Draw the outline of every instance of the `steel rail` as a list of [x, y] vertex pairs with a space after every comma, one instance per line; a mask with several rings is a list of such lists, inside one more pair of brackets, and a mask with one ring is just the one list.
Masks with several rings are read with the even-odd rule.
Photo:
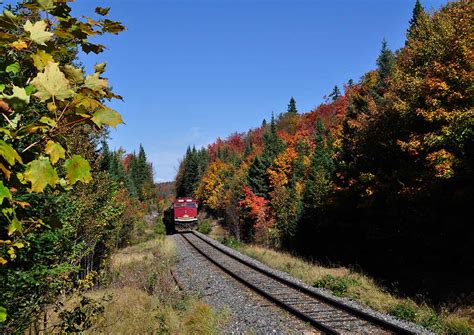
[[227, 268], [223, 265], [213, 259], [205, 253], [200, 249], [183, 234], [180, 234], [191, 246], [207, 259], [235, 279], [257, 292], [264, 297], [288, 311], [302, 320], [309, 323], [313, 326], [327, 334], [333, 335], [334, 334], [339, 334], [337, 331], [321, 323], [305, 313], [298, 310], [282, 301], [243, 278]]
[[318, 293], [298, 284], [281, 277], [265, 269], [263, 269], [248, 261], [240, 258], [221, 247], [215, 245], [197, 234], [193, 231], [188, 231], [185, 233], [191, 233], [210, 246], [237, 261], [251, 268], [256, 271], [261, 273], [288, 286], [314, 298], [346, 312], [352, 315], [369, 322], [381, 327], [396, 334], [408, 334], [412, 335], [417, 333], [404, 328], [396, 324], [346, 304], [328, 296]]

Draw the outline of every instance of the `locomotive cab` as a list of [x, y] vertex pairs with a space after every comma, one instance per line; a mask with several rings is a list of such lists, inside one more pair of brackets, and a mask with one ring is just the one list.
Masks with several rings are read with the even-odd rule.
[[193, 222], [197, 221], [198, 211], [198, 205], [197, 201], [196, 201], [191, 198], [177, 198], [173, 205], [174, 215], [174, 221], [178, 223], [181, 222]]

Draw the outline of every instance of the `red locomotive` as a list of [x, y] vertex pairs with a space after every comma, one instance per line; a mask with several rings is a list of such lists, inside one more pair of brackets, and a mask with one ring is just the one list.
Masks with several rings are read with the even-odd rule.
[[198, 205], [197, 201], [196, 201], [191, 198], [177, 198], [173, 204], [174, 220], [177, 223], [196, 222], [198, 214]]

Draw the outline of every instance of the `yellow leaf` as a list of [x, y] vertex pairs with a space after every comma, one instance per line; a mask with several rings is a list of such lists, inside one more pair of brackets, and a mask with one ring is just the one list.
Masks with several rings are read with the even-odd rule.
[[0, 265], [3, 265], [7, 263], [9, 261], [6, 260], [2, 257], [0, 257]]
[[100, 73], [93, 73], [95, 74], [86, 76], [85, 85], [84, 84], [85, 87], [98, 92], [103, 92], [103, 88], [104, 89], [108, 87], [108, 83], [107, 79], [105, 79], [99, 78]]
[[84, 79], [82, 70], [71, 65], [67, 64], [68, 65], [65, 65], [63, 69], [66, 76], [70, 81], [76, 84], [80, 84], [84, 82]]
[[50, 40], [52, 38], [53, 34], [54, 33], [48, 32], [45, 30], [47, 26], [46, 22], [45, 21], [41, 21], [35, 22], [33, 25], [28, 19], [24, 26], [25, 31], [26, 31], [30, 33], [30, 39], [36, 43], [40, 45], [46, 45], [45, 42]]
[[34, 85], [37, 91], [34, 95], [40, 99], [43, 102], [53, 97], [57, 100], [64, 100], [70, 97], [75, 93], [71, 90], [69, 82], [64, 75], [60, 70], [57, 63], [51, 62], [47, 64], [42, 73], [38, 73], [36, 77], [31, 81], [31, 84]]
[[32, 58], [35, 66], [39, 71], [43, 71], [47, 64], [54, 61], [53, 56], [47, 53], [43, 50], [38, 50], [36, 54], [31, 55]]
[[50, 157], [51, 163], [54, 165], [58, 160], [62, 158], [63, 160], [65, 157], [65, 149], [58, 143], [54, 142], [50, 140], [50, 141], [47, 142], [45, 149], [45, 153], [49, 155]]
[[18, 50], [21, 50], [27, 48], [27, 45], [25, 41], [21, 40], [18, 40], [10, 44], [11, 46], [12, 47]]

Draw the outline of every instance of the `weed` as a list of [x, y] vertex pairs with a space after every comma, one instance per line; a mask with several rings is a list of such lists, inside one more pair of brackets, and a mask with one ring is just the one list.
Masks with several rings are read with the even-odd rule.
[[161, 216], [158, 216], [157, 220], [156, 221], [156, 225], [154, 230], [157, 236], [162, 236], [166, 235], [166, 228], [164, 224], [163, 223]]
[[356, 279], [349, 276], [344, 276], [338, 277], [328, 274], [322, 278], [315, 281], [313, 285], [315, 287], [328, 289], [333, 292], [334, 295], [339, 297], [346, 296], [349, 288], [355, 285], [361, 285]]
[[230, 236], [232, 237], [225, 237], [222, 241], [221, 243], [229, 247], [234, 249], [238, 249], [242, 246], [242, 242], [241, 242], [234, 237]]
[[407, 320], [410, 321], [414, 321], [417, 315], [416, 312], [414, 304], [410, 302], [403, 302], [392, 306], [392, 307], [389, 312], [391, 314], [401, 319]]
[[207, 219], [203, 219], [205, 220], [200, 221], [197, 226], [197, 231], [201, 232], [200, 233], [208, 235], [211, 231], [212, 229], [212, 225], [211, 220]]

